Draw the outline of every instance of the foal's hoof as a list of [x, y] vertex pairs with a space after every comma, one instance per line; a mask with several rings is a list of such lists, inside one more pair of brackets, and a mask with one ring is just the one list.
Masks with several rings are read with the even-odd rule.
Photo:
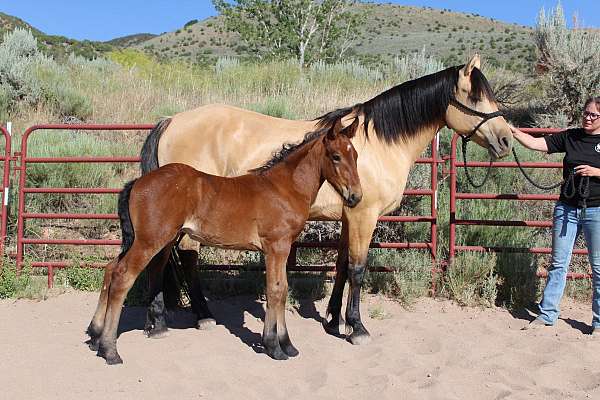
[[290, 343], [290, 344], [282, 346], [282, 350], [287, 356], [291, 357], [295, 357], [299, 355], [299, 351]]
[[268, 349], [267, 348], [266, 352], [270, 357], [276, 360], [286, 360], [289, 358], [287, 354], [283, 352], [281, 348], [279, 347], [278, 347], [272, 350]]
[[166, 328], [161, 328], [159, 329], [155, 328], [147, 330], [144, 332], [147, 337], [147, 338], [156, 339], [160, 339], [169, 336], [169, 332], [167, 328], [165, 327]]
[[91, 338], [85, 342], [88, 346], [91, 351], [98, 351], [99, 343], [99, 339], [97, 338]]
[[197, 322], [197, 326], [195, 327], [199, 330], [209, 330], [213, 329], [216, 325], [216, 320], [213, 318], [205, 318], [203, 319], [199, 319]]
[[362, 326], [358, 329], [353, 329], [349, 326], [346, 327], [347, 335], [347, 339], [351, 344], [356, 345], [362, 345], [369, 344], [372, 340], [370, 335], [366, 329]]

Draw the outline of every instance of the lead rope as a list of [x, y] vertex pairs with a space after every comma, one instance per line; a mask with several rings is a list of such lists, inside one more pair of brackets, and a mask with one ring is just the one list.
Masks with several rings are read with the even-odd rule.
[[[581, 217], [585, 218], [587, 205], [587, 199], [589, 196], [590, 191], [589, 184], [589, 177], [585, 176], [582, 176], [579, 182], [578, 188], [575, 187], [575, 175], [571, 169], [566, 179], [562, 191], [565, 198], [572, 199], [577, 192], [582, 200], [583, 205]], [[512, 152], [519, 169], [528, 182], [537, 188], [543, 190], [551, 190], [560, 186], [563, 182], [563, 181], [547, 186], [537, 184], [526, 172], [522, 166], [513, 146]]]
[[577, 192], [582, 200], [582, 210], [581, 217], [585, 218], [586, 214], [587, 204], [587, 199], [589, 196], [590, 191], [589, 184], [589, 176], [582, 176], [579, 182], [577, 189], [575, 187], [575, 179], [573, 171], [570, 171], [567, 180], [563, 189], [563, 195], [568, 199], [572, 199]]
[[492, 163], [492, 157], [490, 157], [490, 161], [487, 169], [486, 174], [481, 183], [477, 184], [474, 182], [471, 176], [467, 167], [466, 150], [467, 152], [467, 144], [470, 140], [468, 138], [462, 137], [462, 146], [463, 164], [465, 175], [469, 184], [475, 188], [479, 188], [483, 186], [491, 175]]
[[521, 172], [528, 182], [532, 184], [535, 187], [542, 190], [550, 190], [554, 189], [558, 187], [563, 183], [562, 181], [555, 184], [549, 185], [551, 186], [546, 186], [538, 184], [528, 175], [522, 166], [520, 161], [517, 155], [514, 147], [513, 146], [512, 151], [512, 152], [518, 167]]

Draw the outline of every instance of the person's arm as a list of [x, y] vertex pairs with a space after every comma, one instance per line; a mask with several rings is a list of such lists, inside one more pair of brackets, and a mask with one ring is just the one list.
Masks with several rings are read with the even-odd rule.
[[523, 132], [517, 128], [511, 125], [509, 125], [513, 134], [513, 137], [519, 141], [522, 145], [529, 149], [539, 151], [548, 152], [548, 148], [546, 140], [542, 137], [534, 137], [528, 134]]

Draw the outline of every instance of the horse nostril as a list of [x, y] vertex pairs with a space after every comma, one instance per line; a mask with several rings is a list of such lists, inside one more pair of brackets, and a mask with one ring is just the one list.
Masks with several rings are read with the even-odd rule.
[[510, 145], [509, 141], [507, 137], [501, 137], [500, 142], [505, 148], [509, 148], [510, 146]]

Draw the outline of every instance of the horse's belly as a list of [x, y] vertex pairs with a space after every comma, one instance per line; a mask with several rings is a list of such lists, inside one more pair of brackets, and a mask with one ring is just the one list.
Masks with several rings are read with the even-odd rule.
[[222, 226], [217, 229], [211, 229], [207, 226], [193, 222], [188, 221], [182, 228], [183, 232], [187, 234], [194, 240], [205, 246], [212, 246], [226, 249], [243, 250], [262, 250], [261, 242], [256, 229], [252, 227], [249, 228], [241, 226], [233, 227]]

